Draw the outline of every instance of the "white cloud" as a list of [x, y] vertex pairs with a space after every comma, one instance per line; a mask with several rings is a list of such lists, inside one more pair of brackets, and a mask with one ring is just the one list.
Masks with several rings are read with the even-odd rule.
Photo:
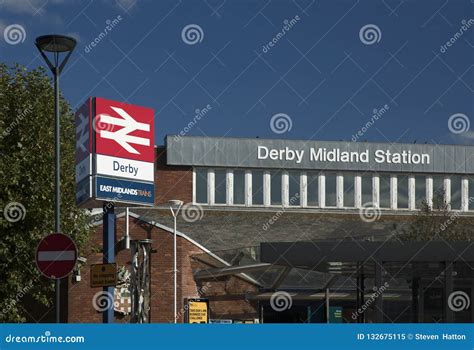
[[13, 13], [18, 14], [36, 15], [40, 14], [41, 15], [45, 13], [45, 9], [47, 5], [52, 4], [64, 3], [64, 0], [4, 0], [2, 1], [0, 0], [0, 9]]

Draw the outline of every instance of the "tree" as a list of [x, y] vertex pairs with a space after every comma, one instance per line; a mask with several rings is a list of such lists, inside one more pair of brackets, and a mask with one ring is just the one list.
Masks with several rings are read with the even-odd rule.
[[472, 217], [463, 216], [458, 212], [452, 211], [449, 206], [444, 200], [445, 196], [443, 191], [437, 191], [433, 196], [433, 204], [431, 208], [426, 201], [423, 201], [419, 212], [411, 223], [398, 238], [409, 241], [424, 241], [433, 239], [436, 240], [457, 241], [455, 240], [469, 241], [474, 239], [474, 221]]
[[[34, 311], [39, 309], [48, 310], [53, 308], [53, 283], [40, 275], [35, 264], [35, 251], [40, 239], [54, 230], [54, 90], [46, 71], [41, 68], [28, 71], [25, 67], [17, 65], [12, 68], [0, 63], [0, 211], [0, 313], [0, 322], [11, 322], [39, 321]], [[75, 169], [74, 165], [75, 135], [74, 117], [68, 102], [62, 97], [60, 101], [61, 115], [61, 226], [62, 232], [71, 236], [80, 250], [89, 237], [89, 230], [86, 225], [86, 213], [75, 205]]]

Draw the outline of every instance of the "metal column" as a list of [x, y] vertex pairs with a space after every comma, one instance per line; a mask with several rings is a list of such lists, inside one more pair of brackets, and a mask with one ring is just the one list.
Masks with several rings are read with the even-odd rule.
[[[60, 154], [60, 122], [59, 99], [59, 72], [58, 67], [55, 67], [53, 71], [54, 81], [54, 91], [55, 99], [54, 103], [55, 121], [55, 233], [61, 233], [60, 214], [60, 161], [61, 163]], [[56, 323], [60, 323], [60, 298], [61, 280], [56, 278], [55, 283], [56, 307]]]
[[419, 278], [414, 276], [412, 278], [412, 322], [414, 323], [418, 323], [419, 321], [419, 304], [420, 294], [419, 296], [420, 287]]
[[451, 262], [445, 262], [445, 304], [444, 302], [445, 308], [444, 307], [445, 313], [445, 322], [448, 323], [453, 323], [454, 319], [454, 315], [453, 311], [448, 305], [447, 301], [449, 297], [449, 296], [453, 291], [453, 263]]
[[[383, 323], [384, 319], [383, 314], [383, 293], [379, 293], [381, 294], [376, 298], [375, 303], [375, 323]], [[376, 262], [375, 265], [375, 285], [378, 291], [379, 291], [382, 286], [383, 282], [383, 269], [382, 262]]]
[[[114, 210], [114, 205], [111, 201], [104, 204], [103, 209], [104, 216], [103, 217], [103, 263], [115, 263], [115, 242], [116, 220], [116, 216]], [[106, 294], [109, 299], [110, 303], [110, 307], [103, 312], [103, 323], [114, 323], [114, 287], [110, 286], [108, 287], [103, 287], [104, 294]]]

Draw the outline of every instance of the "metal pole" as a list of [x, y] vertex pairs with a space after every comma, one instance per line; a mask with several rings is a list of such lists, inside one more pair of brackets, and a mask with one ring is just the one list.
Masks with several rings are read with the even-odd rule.
[[329, 288], [326, 288], [325, 291], [325, 309], [326, 323], [330, 323], [330, 303], [329, 292]]
[[[114, 210], [114, 202], [105, 202], [103, 206], [103, 264], [111, 263], [115, 263], [115, 243], [116, 221], [116, 216]], [[103, 291], [107, 297], [110, 302], [109, 307], [103, 311], [103, 323], [114, 323], [114, 287], [109, 286], [107, 287], [103, 287]]]
[[176, 241], [177, 219], [175, 214], [174, 216], [174, 255], [174, 305], [174, 322], [176, 325], [177, 321], [177, 246]]
[[[445, 273], [445, 302], [449, 297], [452, 292], [453, 294], [453, 263], [451, 262], [444, 262], [445, 268], [444, 275]], [[453, 311], [446, 302], [444, 308], [445, 313], [444, 318], [444, 323], [453, 323], [454, 321], [454, 313]]]
[[[55, 108], [55, 232], [59, 233], [61, 232], [60, 213], [60, 123], [59, 100], [59, 71], [57, 67], [53, 70], [54, 80], [55, 105], [54, 110]], [[56, 279], [55, 282], [56, 306], [56, 323], [60, 323], [60, 279]]]
[[383, 323], [384, 321], [383, 306], [383, 292], [381, 292], [381, 287], [382, 287], [383, 283], [383, 265], [382, 267], [383, 262], [379, 261], [376, 261], [375, 266], [375, 286], [378, 288], [375, 290], [380, 291], [380, 294], [378, 296], [375, 300], [375, 305], [374, 303], [375, 311], [375, 318], [374, 323]]
[[[172, 214], [174, 219], [173, 242], [173, 268], [174, 290], [174, 323], [177, 324], [177, 216], [181, 207], [183, 204], [183, 202], [179, 200], [170, 200], [169, 202], [170, 206], [170, 210]], [[176, 210], [175, 212], [174, 207]]]

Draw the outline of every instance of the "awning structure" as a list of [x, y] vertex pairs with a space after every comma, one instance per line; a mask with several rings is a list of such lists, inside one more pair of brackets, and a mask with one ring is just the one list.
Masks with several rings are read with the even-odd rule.
[[[260, 247], [251, 247], [215, 252], [222, 260], [218, 261], [208, 254], [200, 254], [192, 257], [212, 267], [195, 271], [194, 275], [196, 280], [204, 281], [225, 278], [232, 275], [240, 275], [253, 281], [259, 286], [260, 292], [246, 295], [245, 299], [265, 301], [269, 299], [274, 291], [281, 290], [288, 291], [294, 300], [313, 301], [329, 300], [352, 301], [358, 307], [369, 298], [374, 298], [375, 322], [384, 322], [384, 300], [404, 300], [412, 304], [414, 322], [418, 320], [423, 309], [418, 303], [419, 298], [417, 286], [422, 280], [436, 281], [444, 287], [445, 295], [449, 295], [453, 290], [453, 277], [457, 276], [472, 280], [474, 276], [474, 242], [416, 241], [387, 241], [383, 242], [357, 241], [309, 241], [307, 242], [281, 242], [261, 243]], [[454, 316], [452, 310], [445, 308], [445, 321], [452, 322]], [[374, 292], [381, 289], [385, 290], [380, 296]], [[386, 282], [391, 286], [385, 291]], [[221, 261], [230, 262], [226, 264]]]
[[474, 262], [474, 241], [435, 241], [383, 241], [379, 242], [361, 241], [322, 241], [300, 242], [274, 242], [261, 244], [261, 262], [286, 266], [308, 268], [313, 269], [332, 262], [352, 263], [375, 262], [403, 262], [407, 263], [422, 262], [457, 261]]

